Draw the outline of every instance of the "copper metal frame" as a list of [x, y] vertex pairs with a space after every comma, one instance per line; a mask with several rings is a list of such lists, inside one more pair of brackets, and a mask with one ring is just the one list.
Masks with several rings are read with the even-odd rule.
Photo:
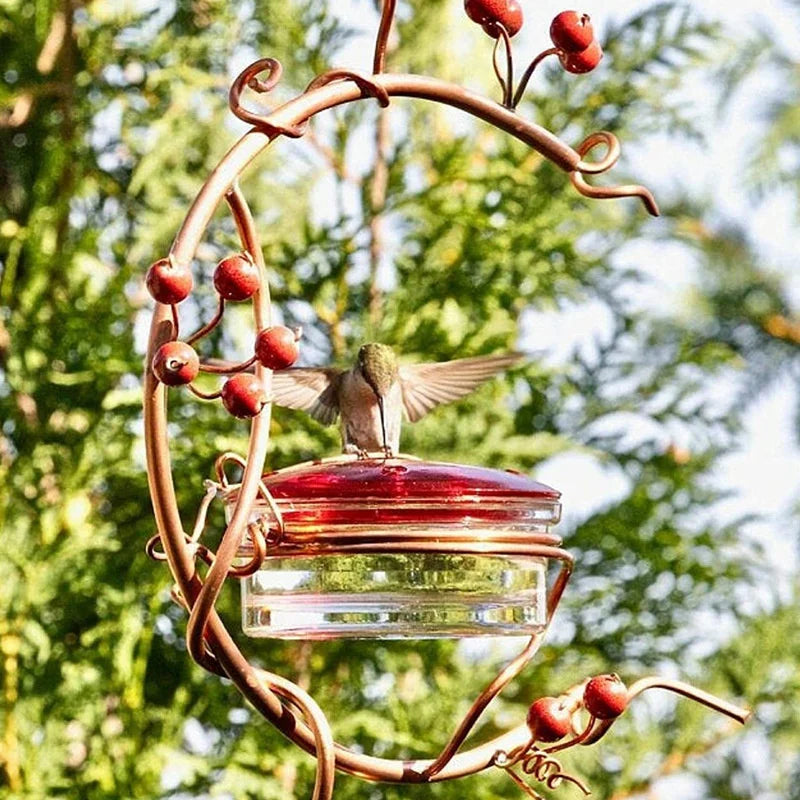
[[[212, 553], [198, 542], [214, 487], [208, 489], [192, 536], [186, 534], [178, 511], [171, 466], [167, 425], [167, 391], [148, 367], [144, 379], [144, 417], [148, 478], [158, 531], [148, 548], [155, 555], [158, 542], [176, 582], [174, 596], [188, 610], [187, 643], [191, 656], [206, 670], [229, 678], [261, 714], [289, 738], [318, 759], [313, 798], [330, 798], [336, 768], [368, 780], [417, 783], [450, 780], [494, 766], [505, 768], [524, 789], [526, 784], [510, 768], [520, 762], [524, 771], [551, 786], [565, 778], [553, 757], [531, 748], [530, 735], [524, 723], [484, 744], [463, 752], [459, 750], [489, 702], [525, 667], [537, 650], [544, 634], [536, 634], [478, 697], [438, 756], [430, 760], [402, 761], [379, 758], [355, 752], [333, 741], [329, 724], [314, 700], [295, 683], [251, 665], [236, 645], [214, 607], [227, 576], [237, 573], [232, 565], [260, 492], [269, 435], [270, 405], [253, 419], [238, 499], [216, 553]], [[254, 320], [257, 330], [270, 324], [269, 290], [257, 229], [236, 179], [261, 152], [280, 136], [301, 137], [315, 114], [372, 96], [385, 107], [393, 97], [418, 98], [459, 108], [522, 141], [567, 172], [578, 191], [593, 198], [639, 197], [652, 215], [659, 212], [650, 191], [640, 186], [595, 187], [588, 184], [585, 176], [606, 173], [619, 158], [619, 145], [612, 133], [592, 133], [575, 150], [544, 129], [513, 112], [534, 67], [550, 50], [534, 59], [517, 91], [513, 92], [513, 67], [508, 36], [502, 37], [507, 50], [508, 75], [500, 104], [463, 88], [430, 77], [384, 73], [387, 42], [396, 0], [386, 0], [376, 43], [372, 76], [339, 69], [316, 78], [304, 93], [265, 116], [245, 110], [240, 98], [245, 86], [265, 94], [280, 80], [281, 66], [275, 59], [261, 59], [243, 71], [232, 87], [229, 101], [234, 114], [254, 125], [227, 153], [199, 192], [173, 242], [168, 259], [180, 264], [189, 263], [215, 210], [224, 198], [229, 206], [245, 252], [251, 254], [262, 274], [262, 288], [254, 297]], [[521, 552], [559, 560], [562, 567], [548, 594], [548, 623], [574, 566], [572, 556], [560, 547], [560, 540], [552, 535], [522, 543], [494, 542], [492, 552]], [[748, 712], [680, 683], [646, 679], [630, 688], [630, 697], [656, 685], [684, 694], [742, 722]], [[157, 303], [151, 324], [147, 365], [160, 345], [178, 337], [177, 308]], [[365, 548], [420, 549], [422, 542], [336, 542], [331, 545], [341, 552]], [[549, 751], [598, 740], [612, 724], [592, 719], [574, 739]], [[255, 372], [269, 394], [271, 372], [255, 362]], [[462, 541], [437, 545], [446, 552], [464, 552], [470, 544]], [[223, 303], [214, 319], [188, 340], [193, 342], [221, 320]], [[598, 145], [605, 146], [605, 155], [596, 162], [585, 158]], [[197, 570], [198, 557], [209, 565], [204, 578]], [[569, 690], [563, 697], [574, 697], [582, 685]]]

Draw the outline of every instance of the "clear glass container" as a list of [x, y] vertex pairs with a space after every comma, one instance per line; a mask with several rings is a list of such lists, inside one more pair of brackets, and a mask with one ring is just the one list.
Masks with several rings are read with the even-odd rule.
[[[560, 516], [559, 493], [519, 473], [401, 458], [352, 461], [346, 458], [304, 464], [264, 475], [264, 482], [280, 510], [285, 530], [280, 533], [268, 505], [259, 499], [253, 514], [269, 531], [267, 556], [257, 572], [242, 580], [242, 620], [244, 632], [252, 636], [297, 639], [362, 638], [430, 638], [535, 633], [546, 623], [547, 548], [560, 542], [548, 529]], [[239, 552], [242, 563], [251, 560], [252, 544], [245, 540]], [[228, 504], [235, 502], [236, 488], [227, 494]]]

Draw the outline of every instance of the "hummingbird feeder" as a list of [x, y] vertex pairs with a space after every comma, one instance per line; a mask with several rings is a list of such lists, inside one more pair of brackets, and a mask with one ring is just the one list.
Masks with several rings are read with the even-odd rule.
[[[352, 457], [298, 465], [263, 476], [262, 485], [273, 501], [257, 500], [253, 510], [257, 520], [239, 551], [242, 562], [256, 570], [242, 579], [243, 629], [248, 635], [311, 639], [350, 637], [400, 638], [516, 634], [536, 635], [546, 627], [572, 568], [572, 559], [548, 527], [559, 519], [558, 492], [517, 473], [402, 458], [362, 459]], [[549, 558], [561, 561], [560, 573], [547, 596], [546, 569]], [[238, 488], [223, 493], [232, 508], [236, 503]]]
[[[572, 572], [573, 560], [551, 528], [560, 516], [559, 493], [518, 473], [420, 460], [391, 453], [345, 455], [263, 474], [269, 443], [272, 371], [290, 367], [297, 357], [300, 332], [272, 325], [269, 287], [256, 225], [237, 179], [275, 139], [303, 137], [316, 114], [370, 98], [384, 107], [401, 97], [448, 105], [480, 119], [531, 147], [566, 172], [577, 191], [590, 198], [638, 197], [651, 214], [659, 213], [651, 193], [642, 186], [594, 186], [586, 178], [607, 172], [619, 158], [619, 143], [611, 132], [593, 132], [574, 148], [515, 112], [533, 71], [546, 56], [556, 56], [567, 72], [590, 72], [603, 56], [587, 16], [562, 11], [549, 29], [553, 45], [532, 59], [515, 88], [511, 39], [523, 23], [517, 0], [465, 0], [466, 13], [495, 40], [493, 62], [501, 93], [500, 102], [430, 76], [385, 72], [386, 50], [397, 1], [384, 0], [371, 74], [341, 68], [317, 76], [300, 95], [263, 116], [244, 107], [242, 92], [269, 93], [281, 80], [282, 66], [273, 58], [260, 59], [239, 74], [230, 91], [230, 110], [252, 126], [224, 157], [202, 187], [175, 238], [169, 254], [148, 269], [147, 286], [156, 303], [151, 325], [144, 383], [144, 412], [147, 471], [158, 531], [146, 545], [150, 556], [167, 563], [176, 583], [172, 595], [188, 612], [187, 647], [194, 660], [209, 672], [228, 678], [263, 716], [318, 761], [313, 798], [331, 798], [336, 769], [373, 781], [424, 783], [454, 779], [490, 768], [503, 769], [529, 797], [567, 782], [588, 793], [581, 780], [565, 773], [555, 755], [568, 747], [596, 743], [639, 693], [656, 686], [681, 694], [743, 723], [749, 712], [678, 681], [644, 678], [627, 687], [614, 675], [598, 675], [532, 703], [526, 720], [492, 740], [465, 750], [462, 746], [488, 705], [536, 654]], [[326, 715], [300, 686], [254, 665], [237, 645], [215, 607], [228, 578], [241, 582], [243, 629], [250, 636], [313, 639], [340, 637], [393, 638], [522, 634], [528, 637], [522, 650], [480, 694], [436, 757], [414, 761], [391, 760], [360, 753], [334, 742]], [[187, 388], [203, 400], [220, 400], [230, 414], [251, 420], [247, 455], [222, 454], [216, 461], [217, 480], [208, 482], [190, 534], [178, 511], [170, 454], [167, 398], [175, 386]], [[181, 339], [179, 305], [194, 288], [190, 265], [211, 217], [226, 203], [240, 237], [242, 251], [220, 261], [212, 277], [219, 299], [218, 312], [195, 332]], [[193, 345], [221, 323], [227, 302], [253, 304], [255, 354], [241, 364], [199, 359]], [[226, 505], [226, 527], [215, 552], [202, 541], [208, 508], [217, 497]], [[200, 372], [218, 374], [225, 381], [218, 392], [203, 392], [193, 383]], [[227, 477], [231, 463], [241, 470], [236, 484]], [[599, 160], [586, 159], [599, 146], [605, 149]]]

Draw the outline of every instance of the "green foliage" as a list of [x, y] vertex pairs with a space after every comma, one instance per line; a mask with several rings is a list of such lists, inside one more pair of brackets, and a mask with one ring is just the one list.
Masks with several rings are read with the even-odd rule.
[[[318, 119], [313, 143], [278, 141], [241, 180], [261, 232], [277, 310], [287, 321], [304, 325], [306, 362], [347, 361], [367, 337], [395, 344], [409, 360], [442, 359], [522, 347], [538, 348], [517, 338], [522, 316], [590, 301], [602, 308], [609, 333], [562, 365], [531, 362], [404, 432], [403, 448], [422, 456], [528, 470], [554, 455], [577, 452], [625, 478], [624, 495], [565, 533], [579, 561], [550, 642], [532, 667], [489, 710], [479, 736], [488, 737], [522, 721], [528, 702], [592, 673], [619, 668], [627, 679], [670, 662], [709, 689], [757, 704], [753, 736], [770, 741], [770, 776], [754, 775], [743, 755], [747, 737], [724, 744], [702, 708], [643, 705], [600, 746], [563, 759], [591, 781], [596, 797], [627, 797], [673, 771], [700, 775], [708, 797], [745, 797], [742, 785], [789, 794], [800, 733], [791, 709], [797, 686], [796, 603], [748, 617], [742, 610], [768, 564], [740, 535], [750, 520], [720, 522], [713, 513], [720, 460], [739, 444], [741, 410], [782, 363], [796, 372], [799, 335], [787, 288], [763, 267], [745, 235], [703, 225], [688, 204], [676, 205], [671, 225], [650, 226], [634, 202], [592, 203], [575, 194], [564, 174], [507, 137], [435, 107], [398, 100], [391, 111], [386, 205], [373, 199], [375, 103], [362, 103]], [[196, 0], [173, 4], [20, 2], [0, 3], [0, 50], [5, 81], [0, 91], [0, 645], [0, 798], [302, 797], [310, 795], [314, 764], [241, 703], [233, 687], [190, 664], [184, 643], [185, 615], [170, 599], [167, 571], [146, 559], [142, 547], [154, 530], [144, 471], [140, 400], [143, 336], [150, 310], [142, 279], [148, 262], [164, 254], [196, 193], [242, 128], [227, 111], [227, 86], [238, 69], [257, 55], [277, 55], [287, 70], [273, 102], [286, 99], [331, 65], [355, 34], [322, 0], [258, 0], [249, 4]], [[475, 653], [450, 642], [241, 642], [258, 663], [309, 686], [343, 741], [378, 755], [410, 759], [437, 752], [475, 695], [490, 681], [509, 650], [493, 645]], [[698, 122], [679, 91], [702, 67], [716, 30], [683, 9], [661, 3], [609, 28], [608, 69], [578, 80], [552, 68], [547, 91], [524, 102], [520, 112], [575, 143], [595, 128], [615, 131], [629, 146], [662, 129], [698, 136]], [[169, 408], [181, 514], [190, 521], [218, 453], [246, 448], [246, 426], [175, 390]], [[680, 317], [643, 311], [629, 300], [645, 278], [615, 262], [625, 241], [635, 238], [681, 240], [697, 254], [701, 278], [688, 310]], [[470, 59], [453, 58], [446, 30], [465, 23], [456, 2], [405, 2], [392, 67], [473, 81], [477, 63], [488, 65], [491, 44], [481, 36]], [[337, 785], [337, 798], [519, 797], [519, 790], [501, 774], [483, 774], [458, 783], [408, 787], [374, 786], [343, 776]], [[275, 410], [269, 460], [273, 468], [336, 451], [339, 435], [298, 413]], [[198, 290], [180, 309], [187, 330], [214, 313], [210, 274], [218, 257], [239, 245], [230, 217], [219, 210], [193, 262]], [[233, 309], [203, 354], [240, 358], [250, 349], [252, 332], [242, 310]], [[698, 612], [736, 633], [703, 649]], [[369, 255], [379, 214], [391, 235], [377, 263]], [[736, 382], [728, 403], [714, 402], [706, 390], [712, 381]], [[783, 109], [774, 140], [792, 147], [791, 114]], [[236, 628], [238, 592], [230, 588], [219, 611]], [[361, 1], [365, 28], [375, 24], [374, 4]], [[672, 443], [675, 429], [687, 433], [690, 449]], [[209, 525], [218, 537], [223, 521], [215, 508]]]

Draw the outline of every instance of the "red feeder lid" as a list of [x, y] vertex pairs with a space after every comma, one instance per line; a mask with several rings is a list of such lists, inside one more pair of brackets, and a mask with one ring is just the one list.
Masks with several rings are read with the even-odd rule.
[[[350, 459], [342, 458], [306, 463], [263, 475], [263, 482], [278, 505], [286, 525], [349, 525], [436, 524], [545, 525], [557, 522], [560, 514], [559, 492], [518, 472], [400, 457], [388, 459]], [[266, 504], [258, 500], [259, 510]]]

